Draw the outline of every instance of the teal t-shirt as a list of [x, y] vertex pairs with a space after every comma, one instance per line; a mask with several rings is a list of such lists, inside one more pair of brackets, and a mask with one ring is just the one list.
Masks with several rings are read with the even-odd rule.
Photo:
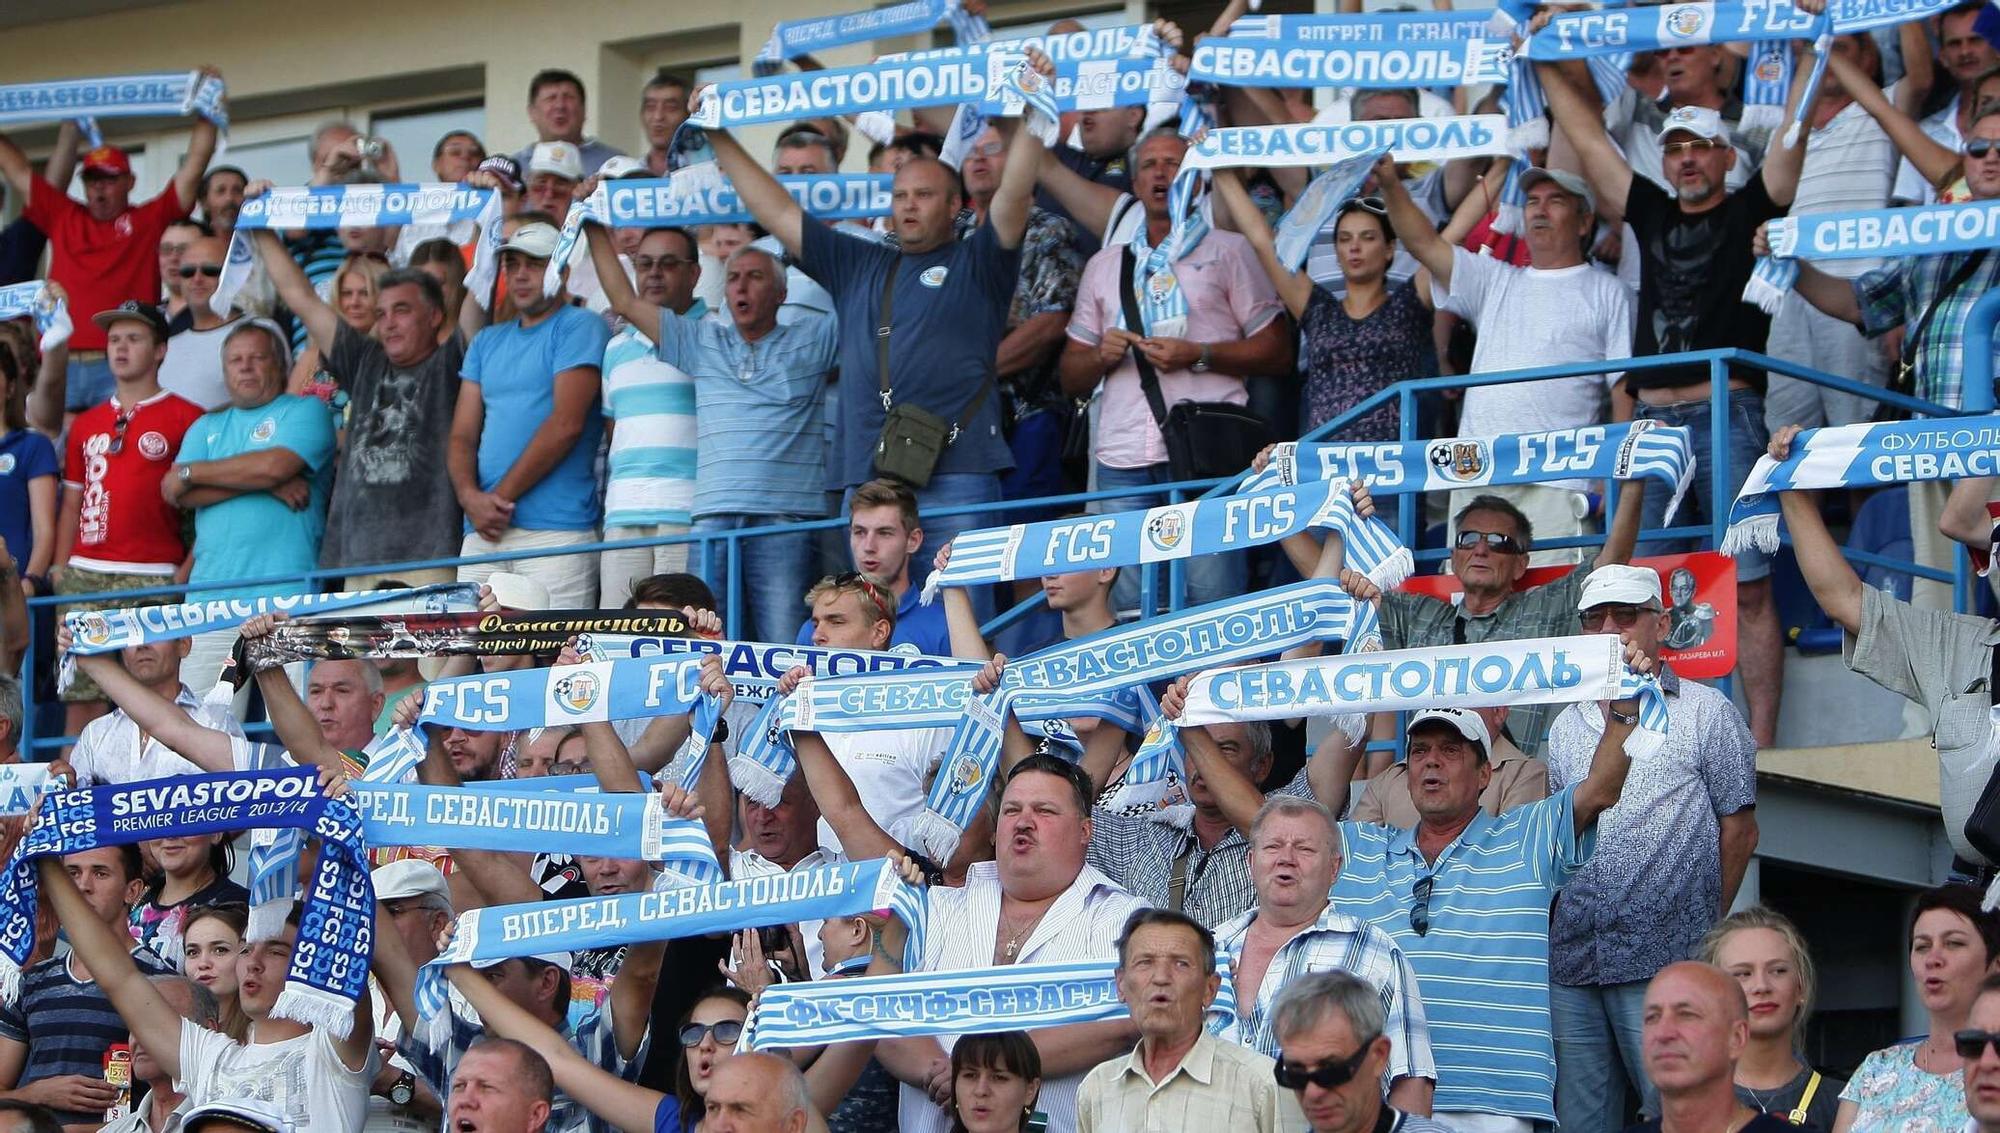
[[[185, 434], [177, 458], [180, 463], [216, 460], [277, 448], [288, 449], [304, 461], [312, 493], [307, 507], [295, 510], [268, 491], [248, 492], [195, 510], [194, 559], [190, 581], [199, 582], [303, 573], [315, 568], [324, 527], [335, 451], [335, 430], [331, 412], [323, 402], [309, 396], [281, 395], [265, 405], [250, 409], [228, 407], [203, 414]], [[202, 599], [251, 597], [305, 592], [303, 581], [200, 594]]]

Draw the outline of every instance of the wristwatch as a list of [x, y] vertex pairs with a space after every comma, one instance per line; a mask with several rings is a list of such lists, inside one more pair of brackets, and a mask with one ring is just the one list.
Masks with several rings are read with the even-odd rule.
[[412, 1101], [414, 1094], [414, 1074], [406, 1069], [390, 1087], [388, 1096], [392, 1104], [399, 1106], [408, 1106]]
[[718, 717], [709, 741], [711, 745], [725, 744], [731, 736], [727, 718]]
[[191, 478], [191, 464], [187, 463], [182, 463], [178, 469], [178, 478], [184, 484], [190, 482]]
[[1639, 721], [1637, 716], [1621, 712], [1614, 706], [1607, 706], [1608, 712], [1612, 719], [1623, 725], [1636, 726]]
[[1202, 373], [1210, 372], [1212, 361], [1212, 349], [1211, 344], [1201, 344], [1199, 357], [1190, 367], [1191, 372]]

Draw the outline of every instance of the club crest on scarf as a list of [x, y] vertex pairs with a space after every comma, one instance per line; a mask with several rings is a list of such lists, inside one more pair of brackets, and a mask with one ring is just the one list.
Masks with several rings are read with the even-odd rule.
[[1150, 517], [1146, 523], [1145, 532], [1149, 543], [1159, 551], [1166, 552], [1171, 551], [1180, 545], [1187, 533], [1187, 520], [1183, 512], [1176, 510], [1167, 510]]
[[595, 673], [581, 672], [559, 678], [555, 683], [553, 691], [561, 704], [575, 712], [585, 712], [595, 704], [602, 686]]
[[1490, 464], [1490, 452], [1484, 440], [1445, 440], [1432, 444], [1429, 456], [1430, 463], [1446, 478], [1465, 483], [1476, 481], [1483, 477]]

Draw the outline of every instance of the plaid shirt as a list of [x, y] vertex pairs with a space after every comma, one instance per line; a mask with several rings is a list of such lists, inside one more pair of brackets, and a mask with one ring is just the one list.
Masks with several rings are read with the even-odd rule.
[[[1426, 1017], [1414, 973], [1399, 946], [1385, 931], [1338, 911], [1329, 902], [1314, 926], [1293, 937], [1277, 949], [1260, 983], [1255, 1001], [1246, 1006], [1238, 998], [1239, 1018], [1223, 1035], [1276, 1060], [1280, 1048], [1272, 1026], [1275, 1003], [1286, 986], [1304, 974], [1335, 969], [1346, 971], [1379, 991], [1387, 1014], [1383, 1032], [1391, 1038], [1392, 1050], [1387, 1069], [1388, 1080], [1412, 1076], [1437, 1081]], [[1235, 970], [1258, 912], [1253, 908], [1215, 930], [1217, 956]]]
[[[448, 1029], [431, 1025], [420, 1028], [421, 1039], [405, 1032], [398, 1041], [398, 1051], [406, 1058], [415, 1072], [429, 1083], [440, 1099], [447, 1102], [451, 1075], [470, 1045], [484, 1033], [483, 1024], [469, 1006], [454, 995], [451, 1008], [447, 1013]], [[645, 1061], [650, 1035], [642, 1040], [634, 1058], [627, 1060], [619, 1055], [610, 1003], [606, 1002], [585, 1014], [581, 1021], [567, 1020], [562, 1035], [583, 1058], [607, 1073], [632, 1081]], [[618, 1133], [612, 1125], [590, 1113], [583, 1105], [558, 1089], [545, 1127], [546, 1133]]]
[[1872, 338], [1906, 325], [1912, 335], [1934, 302], [1939, 306], [1925, 327], [1913, 360], [1914, 395], [1956, 410], [1963, 404], [1963, 333], [1966, 317], [1977, 300], [2000, 283], [2000, 255], [1988, 250], [1966, 280], [1939, 301], [1938, 296], [1976, 252], [1957, 252], [1904, 258], [1854, 279], [1853, 286], [1861, 316], [1861, 330]]
[[[1177, 908], [1212, 930], [1256, 905], [1256, 896], [1247, 861], [1250, 846], [1242, 833], [1233, 828], [1211, 848], [1203, 849], [1191, 828], [1158, 809], [1139, 815], [1128, 815], [1099, 806], [1092, 811], [1093, 834], [1086, 861], [1153, 907], [1169, 909], [1174, 861], [1186, 854], [1184, 902]], [[1293, 779], [1270, 794], [1314, 798], [1303, 767]]]
[[[1417, 648], [1574, 635], [1580, 632], [1577, 605], [1590, 564], [1582, 564], [1569, 573], [1543, 585], [1509, 594], [1487, 615], [1466, 615], [1456, 600], [1450, 602], [1397, 590], [1383, 594], [1381, 620], [1385, 649]], [[1524, 754], [1542, 755], [1549, 728], [1561, 704], [1512, 706], [1507, 717], [1508, 730]]]

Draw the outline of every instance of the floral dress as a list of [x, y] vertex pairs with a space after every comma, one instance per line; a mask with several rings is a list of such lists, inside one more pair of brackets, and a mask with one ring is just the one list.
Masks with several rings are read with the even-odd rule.
[[[1300, 323], [1304, 346], [1304, 425], [1307, 430], [1319, 427], [1380, 390], [1399, 381], [1429, 376], [1432, 339], [1433, 314], [1419, 299], [1413, 283], [1406, 282], [1391, 289], [1384, 304], [1359, 321], [1348, 315], [1340, 299], [1322, 285], [1314, 284]], [[1340, 431], [1335, 439], [1346, 441], [1387, 441], [1399, 437], [1398, 406], [1392, 400]]]
[[1970, 1121], [1964, 1095], [1963, 1071], [1957, 1070], [1948, 1075], [1933, 1074], [1918, 1068], [1914, 1062], [1919, 1043], [1905, 1043], [1869, 1053], [1841, 1094], [1841, 1100], [1856, 1104], [1857, 1114], [1849, 1133], [1957, 1133]]

